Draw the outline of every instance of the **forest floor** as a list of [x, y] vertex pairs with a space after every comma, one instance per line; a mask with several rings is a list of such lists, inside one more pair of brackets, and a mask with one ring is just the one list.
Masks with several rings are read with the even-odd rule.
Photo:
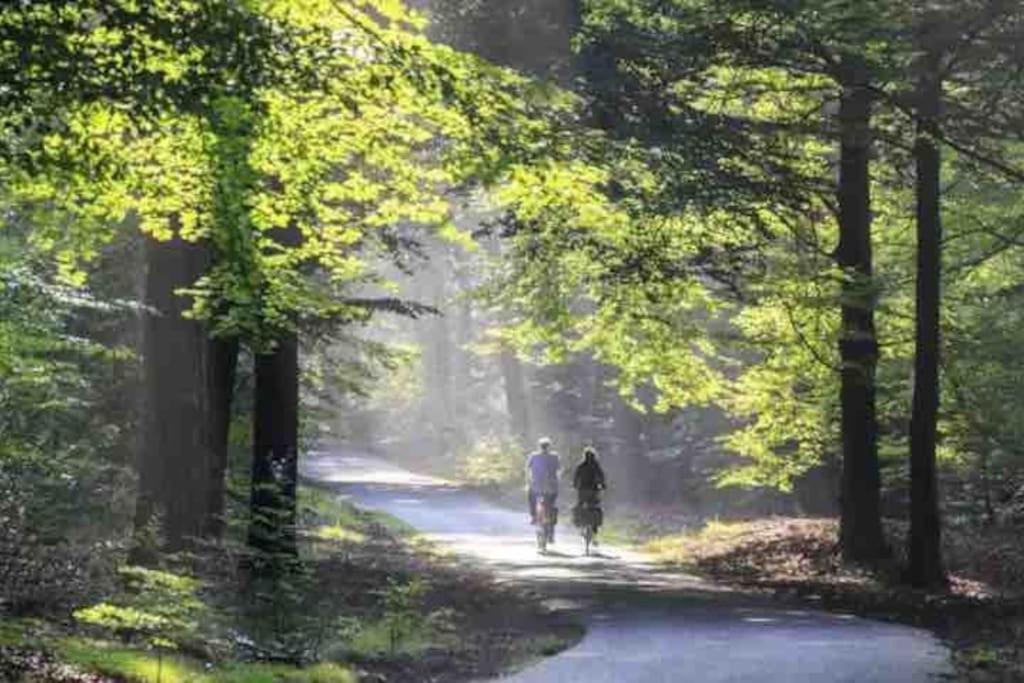
[[[634, 545], [662, 562], [726, 584], [762, 591], [785, 598], [800, 598], [832, 611], [839, 610], [930, 629], [949, 644], [959, 680], [972, 683], [1018, 682], [1024, 679], [1024, 603], [1021, 577], [1011, 573], [1024, 562], [1024, 544], [1016, 532], [951, 527], [946, 534], [946, 557], [951, 571], [948, 591], [913, 590], [900, 582], [900, 558], [869, 570], [846, 567], [839, 560], [835, 519], [772, 518], [741, 522], [709, 522], [698, 530], [666, 535], [669, 523], [638, 514], [612, 522], [611, 536], [631, 539]], [[890, 527], [890, 538], [902, 538], [905, 530]]]
[[[228, 551], [168, 563], [167, 570], [200, 579], [203, 614], [188, 616], [190, 632], [167, 632], [166, 646], [121, 622], [98, 627], [72, 617], [73, 609], [53, 610], [15, 618], [0, 611], [0, 681], [83, 683], [123, 682], [128, 683], [338, 683], [404, 681], [451, 683], [489, 677], [568, 647], [582, 638], [582, 627], [560, 614], [555, 614], [511, 588], [499, 586], [484, 572], [461, 566], [393, 517], [359, 509], [309, 482], [300, 489], [301, 569], [254, 599], [238, 572], [239, 558]], [[94, 592], [104, 603], [130, 607], [143, 623], [152, 616], [176, 619], [173, 609], [110, 591], [116, 580]]]

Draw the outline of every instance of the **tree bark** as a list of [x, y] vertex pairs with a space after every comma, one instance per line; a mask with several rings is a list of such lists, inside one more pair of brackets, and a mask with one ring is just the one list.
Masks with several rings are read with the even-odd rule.
[[884, 556], [887, 550], [881, 525], [880, 508], [880, 476], [877, 447], [875, 380], [878, 353], [874, 322], [874, 304], [870, 201], [871, 99], [866, 66], [860, 60], [850, 59], [843, 65], [841, 76], [842, 88], [839, 116], [841, 141], [838, 195], [839, 207], [839, 244], [836, 251], [837, 262], [844, 272], [842, 291], [842, 327], [839, 348], [842, 362], [840, 395], [843, 466], [841, 498], [840, 544], [845, 560], [854, 562], [871, 561]]
[[222, 538], [225, 526], [226, 481], [230, 430], [239, 345], [237, 339], [222, 340], [213, 339], [209, 347], [209, 362], [206, 375], [209, 395], [209, 413], [208, 417], [211, 433], [211, 456], [209, 464], [209, 482], [204, 537], [211, 539]]
[[146, 301], [151, 311], [146, 317], [143, 360], [146, 402], [142, 447], [138, 459], [139, 489], [136, 503], [135, 524], [137, 534], [143, 533], [155, 520], [159, 522], [164, 550], [182, 550], [194, 539], [216, 537], [222, 528], [215, 518], [222, 517], [227, 440], [226, 421], [231, 399], [231, 386], [224, 372], [231, 357], [231, 344], [210, 339], [206, 324], [183, 317], [191, 302], [176, 291], [193, 284], [210, 264], [210, 246], [205, 243], [192, 243], [176, 238], [165, 242], [147, 241]]
[[296, 512], [299, 411], [299, 373], [297, 337], [293, 332], [279, 336], [275, 349], [269, 353], [257, 355], [255, 361], [255, 388], [253, 418], [253, 440], [249, 543], [254, 549], [273, 555], [293, 556], [297, 554], [295, 526]]
[[941, 153], [933, 136], [941, 103], [941, 85], [938, 60], [926, 51], [921, 60], [917, 96], [919, 118], [915, 148], [917, 209], [916, 214], [917, 242], [916, 318], [913, 404], [910, 434], [910, 527], [908, 543], [908, 582], [921, 587], [945, 584], [941, 548], [941, 527], [936, 470], [937, 420], [939, 404], [940, 307], [941, 299]]

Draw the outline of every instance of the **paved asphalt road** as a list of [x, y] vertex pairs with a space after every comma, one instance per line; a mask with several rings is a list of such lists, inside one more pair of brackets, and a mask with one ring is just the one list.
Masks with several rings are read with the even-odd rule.
[[394, 514], [471, 561], [489, 566], [500, 580], [527, 585], [555, 607], [581, 610], [588, 632], [579, 645], [501, 680], [511, 683], [912, 683], [941, 680], [949, 673], [948, 653], [929, 633], [908, 627], [806, 609], [731, 591], [691, 576], [668, 572], [647, 562], [641, 555], [603, 547], [599, 557], [582, 557], [581, 543], [568, 525], [560, 525], [561, 535], [549, 555], [538, 556], [525, 511], [507, 509], [443, 481], [411, 473], [384, 461], [344, 451], [315, 452], [303, 463], [304, 476], [333, 484], [356, 504]]

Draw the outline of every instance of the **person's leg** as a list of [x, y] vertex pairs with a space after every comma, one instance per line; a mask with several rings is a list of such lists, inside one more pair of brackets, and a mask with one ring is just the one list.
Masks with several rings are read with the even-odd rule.
[[527, 496], [528, 500], [529, 512], [532, 524], [536, 524], [536, 495], [532, 489], [530, 489]]
[[551, 531], [549, 537], [549, 541], [553, 543], [555, 538], [554, 530], [558, 520], [557, 498], [557, 494], [549, 494], [547, 497], [547, 502], [552, 518]]

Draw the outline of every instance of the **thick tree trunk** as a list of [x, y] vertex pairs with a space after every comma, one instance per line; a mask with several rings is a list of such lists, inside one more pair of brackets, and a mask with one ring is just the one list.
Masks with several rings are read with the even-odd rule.
[[874, 289], [872, 281], [872, 262], [869, 163], [871, 148], [871, 94], [868, 88], [868, 74], [863, 63], [852, 60], [845, 65], [839, 115], [841, 150], [838, 196], [840, 211], [837, 261], [844, 271], [842, 298], [842, 329], [839, 345], [842, 362], [840, 395], [843, 466], [841, 500], [840, 543], [845, 560], [857, 562], [877, 559], [887, 554], [880, 517], [880, 476], [878, 460], [875, 385], [877, 346], [874, 323]]
[[936, 471], [937, 416], [939, 404], [939, 379], [941, 276], [941, 159], [938, 145], [932, 136], [941, 105], [941, 83], [938, 76], [938, 62], [926, 54], [922, 59], [918, 96], [918, 131], [914, 153], [916, 162], [917, 232], [916, 331], [914, 387], [910, 438], [910, 528], [908, 544], [908, 581], [917, 586], [933, 586], [945, 583], [941, 549], [941, 529]]
[[253, 451], [250, 510], [249, 546], [273, 555], [297, 555], [295, 530], [298, 452], [299, 402], [298, 338], [290, 332], [279, 337], [275, 349], [270, 353], [258, 355], [255, 360], [255, 388], [253, 418]]
[[190, 243], [177, 238], [165, 242], [149, 241], [146, 247], [147, 259], [146, 302], [152, 311], [146, 317], [143, 361], [146, 402], [141, 453], [138, 460], [139, 484], [135, 518], [137, 534], [158, 520], [165, 550], [175, 551], [186, 547], [190, 539], [215, 536], [220, 532], [219, 518], [223, 509], [223, 479], [227, 440], [226, 425], [220, 424], [231, 402], [231, 389], [224, 370], [228, 362], [230, 344], [211, 340], [205, 324], [182, 317], [191, 301], [175, 292], [190, 285], [209, 267], [209, 246], [204, 243]]

